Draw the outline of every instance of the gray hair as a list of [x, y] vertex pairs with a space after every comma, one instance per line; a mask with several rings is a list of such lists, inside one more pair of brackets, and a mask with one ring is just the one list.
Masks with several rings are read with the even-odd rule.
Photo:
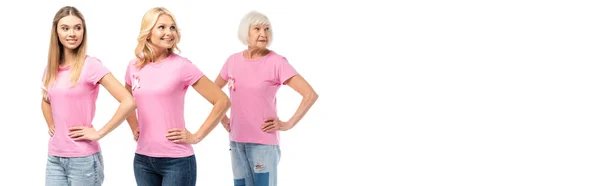
[[[242, 19], [239, 26], [238, 33], [238, 39], [245, 45], [249, 45], [249, 29], [251, 25], [271, 25], [270, 21], [269, 21], [268, 17], [261, 13], [256, 11], [252, 11], [248, 13], [247, 13]], [[269, 47], [272, 42], [273, 38], [273, 32], [271, 27], [269, 30], [271, 32], [271, 36], [268, 40], [267, 47], [268, 45]]]

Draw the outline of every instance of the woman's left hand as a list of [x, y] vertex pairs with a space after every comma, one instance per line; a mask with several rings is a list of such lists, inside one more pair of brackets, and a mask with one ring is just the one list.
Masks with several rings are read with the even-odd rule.
[[170, 129], [166, 137], [171, 141], [177, 143], [195, 144], [199, 143], [200, 140], [198, 139], [186, 129], [184, 128], [182, 129]]
[[288, 122], [284, 122], [280, 120], [277, 118], [269, 118], [265, 120], [264, 123], [261, 127], [262, 131], [265, 132], [272, 132], [278, 130], [285, 131], [291, 129], [292, 126]]
[[88, 140], [95, 141], [100, 139], [101, 138], [101, 134], [93, 128], [80, 126], [81, 127], [73, 127], [69, 128], [69, 137], [74, 138], [74, 140], [78, 141], [83, 140]]

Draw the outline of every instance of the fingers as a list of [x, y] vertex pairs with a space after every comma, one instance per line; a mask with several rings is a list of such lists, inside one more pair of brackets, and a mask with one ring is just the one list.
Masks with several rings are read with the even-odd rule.
[[82, 130], [88, 127], [84, 127], [80, 126], [78, 127], [73, 127], [69, 128], [69, 131], [75, 131]]
[[81, 136], [82, 136], [85, 134], [81, 131], [76, 131], [74, 132], [70, 132], [68, 135], [69, 137], [74, 138]]
[[223, 124], [223, 126], [226, 130], [226, 131], [230, 132], [231, 128], [230, 130], [230, 124]]
[[174, 136], [171, 136], [167, 137], [168, 139], [172, 141], [177, 140], [184, 139], [184, 135], [178, 135]]
[[265, 132], [271, 132], [278, 129], [278, 127], [275, 123], [271, 123], [271, 124], [264, 125], [262, 129], [264, 133]]
[[87, 140], [88, 138], [86, 136], [82, 135], [83, 136], [80, 136], [76, 138], [73, 139], [76, 141]]
[[174, 129], [170, 129], [169, 128], [168, 133], [175, 132], [182, 132], [183, 130], [184, 129], [172, 128]]
[[184, 133], [181, 131], [169, 131], [169, 133], [165, 136], [168, 137], [178, 136]]
[[261, 127], [262, 130], [264, 130], [269, 127], [273, 125], [274, 125], [276, 124], [272, 121], [267, 121], [269, 122], [265, 122]]
[[189, 137], [187, 130], [183, 129], [170, 129], [168, 132], [168, 134], [166, 136], [169, 140], [176, 143], [183, 142], [187, 139], [188, 139], [188, 135]]
[[135, 130], [137, 131], [133, 133], [134, 139], [134, 141], [137, 141], [139, 138], [139, 133], [140, 135], [139, 130]]
[[48, 132], [51, 138], [53, 136], [55, 132], [53, 127], [49, 128]]

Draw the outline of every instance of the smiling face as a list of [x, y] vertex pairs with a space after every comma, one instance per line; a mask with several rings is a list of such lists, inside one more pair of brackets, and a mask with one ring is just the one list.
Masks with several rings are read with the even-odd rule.
[[152, 29], [149, 36], [149, 40], [152, 46], [157, 50], [154, 51], [163, 51], [173, 47], [177, 42], [179, 38], [177, 28], [171, 16], [167, 15], [160, 15], [155, 25]]
[[249, 46], [253, 48], [255, 47], [261, 49], [266, 49], [270, 40], [271, 36], [270, 25], [250, 25], [250, 27], [248, 35], [248, 42]]
[[56, 31], [60, 42], [63, 46], [65, 50], [74, 50], [78, 48], [83, 41], [83, 36], [85, 31], [82, 20], [76, 16], [70, 15], [60, 19], [58, 22]]

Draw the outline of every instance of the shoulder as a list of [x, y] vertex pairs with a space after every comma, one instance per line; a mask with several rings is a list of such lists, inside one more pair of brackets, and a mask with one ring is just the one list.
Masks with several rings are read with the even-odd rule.
[[136, 58], [134, 58], [130, 60], [128, 64], [128, 66], [135, 66], [135, 64], [140, 60]]
[[165, 60], [169, 60], [167, 61], [163, 61], [166, 62], [173, 63], [179, 66], [184, 67], [186, 65], [194, 64], [194, 62], [188, 58], [180, 55], [178, 54], [172, 54]]
[[94, 56], [86, 55], [86, 57], [84, 63], [87, 64], [94, 64], [92, 65], [100, 64], [102, 63], [100, 59]]
[[105, 67], [100, 59], [94, 56], [87, 55], [84, 61], [84, 68], [88, 69], [89, 70], [96, 70], [105, 68]]
[[275, 64], [277, 64], [288, 63], [287, 58], [284, 56], [274, 51], [271, 51], [267, 56], [267, 60]]
[[241, 52], [236, 52], [228, 56], [227, 61], [227, 62], [241, 60], [239, 59], [243, 59], [243, 51], [239, 51]]

